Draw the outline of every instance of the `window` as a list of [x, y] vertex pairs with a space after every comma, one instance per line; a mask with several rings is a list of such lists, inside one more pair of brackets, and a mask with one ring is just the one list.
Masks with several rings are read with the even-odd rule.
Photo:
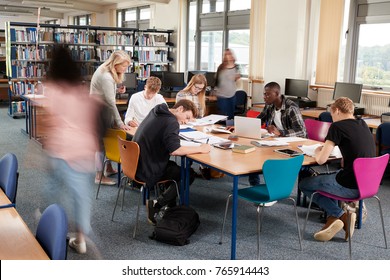
[[142, 6], [144, 7], [139, 7], [127, 9], [117, 10], [117, 26], [120, 27], [124, 27], [141, 29], [145, 29], [149, 28], [150, 16], [150, 7], [148, 6]]
[[73, 21], [74, 25], [91, 25], [91, 16], [89, 15], [82, 15], [80, 16], [74, 16]]
[[243, 76], [248, 75], [249, 53], [249, 24], [251, 0], [189, 0], [188, 11], [189, 17], [188, 21], [187, 70], [195, 70], [216, 71], [219, 65], [222, 61], [223, 50], [227, 48], [231, 48], [235, 54]]

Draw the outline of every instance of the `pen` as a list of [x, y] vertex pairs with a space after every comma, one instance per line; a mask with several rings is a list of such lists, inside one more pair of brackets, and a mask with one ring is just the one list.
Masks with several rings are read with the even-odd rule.
[[207, 145], [209, 143], [209, 139], [211, 138], [207, 138], [206, 143]]

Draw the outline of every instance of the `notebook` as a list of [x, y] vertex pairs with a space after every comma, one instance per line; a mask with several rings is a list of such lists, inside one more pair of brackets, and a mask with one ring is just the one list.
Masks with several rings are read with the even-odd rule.
[[243, 117], [239, 116], [235, 116], [234, 119], [234, 132], [237, 136], [242, 137], [256, 139], [261, 139], [261, 119], [255, 118]]

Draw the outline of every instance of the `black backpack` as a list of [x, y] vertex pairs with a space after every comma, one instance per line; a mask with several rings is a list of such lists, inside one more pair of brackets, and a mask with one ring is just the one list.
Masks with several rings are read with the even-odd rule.
[[190, 242], [188, 239], [197, 229], [200, 223], [199, 216], [195, 210], [190, 207], [184, 206], [175, 206], [166, 210], [161, 220], [158, 220], [151, 238], [164, 243], [181, 246], [188, 244]]

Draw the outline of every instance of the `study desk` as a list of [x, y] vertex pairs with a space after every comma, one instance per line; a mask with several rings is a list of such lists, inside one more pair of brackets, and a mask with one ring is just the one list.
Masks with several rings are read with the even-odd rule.
[[[307, 139], [307, 140], [291, 143], [287, 146], [277, 147], [256, 147], [255, 151], [247, 154], [235, 153], [230, 150], [223, 150], [218, 148], [212, 147], [210, 153], [206, 154], [192, 154], [186, 156], [185, 165], [185, 181], [183, 202], [187, 205], [189, 204], [189, 170], [192, 162], [196, 162], [222, 172], [227, 175], [233, 178], [233, 185], [232, 192], [233, 196], [232, 207], [232, 222], [231, 245], [231, 259], [236, 259], [236, 239], [238, 188], [238, 181], [240, 177], [247, 176], [252, 173], [261, 173], [264, 162], [269, 159], [278, 159], [287, 158], [289, 157], [275, 152], [273, 151], [277, 148], [290, 148], [296, 150], [298, 145], [310, 145], [318, 143], [317, 141]], [[312, 157], [305, 156], [304, 159], [303, 165], [307, 165], [316, 164], [315, 159]], [[254, 146], [249, 143], [253, 139], [248, 139], [240, 137], [236, 144], [244, 144]], [[223, 135], [218, 134], [219, 137], [228, 137]]]
[[0, 209], [0, 260], [49, 260], [48, 256], [43, 249], [14, 207], [9, 208], [4, 208]]
[[8, 197], [7, 196], [1, 188], [0, 189], [0, 207], [3, 206], [12, 204]]

